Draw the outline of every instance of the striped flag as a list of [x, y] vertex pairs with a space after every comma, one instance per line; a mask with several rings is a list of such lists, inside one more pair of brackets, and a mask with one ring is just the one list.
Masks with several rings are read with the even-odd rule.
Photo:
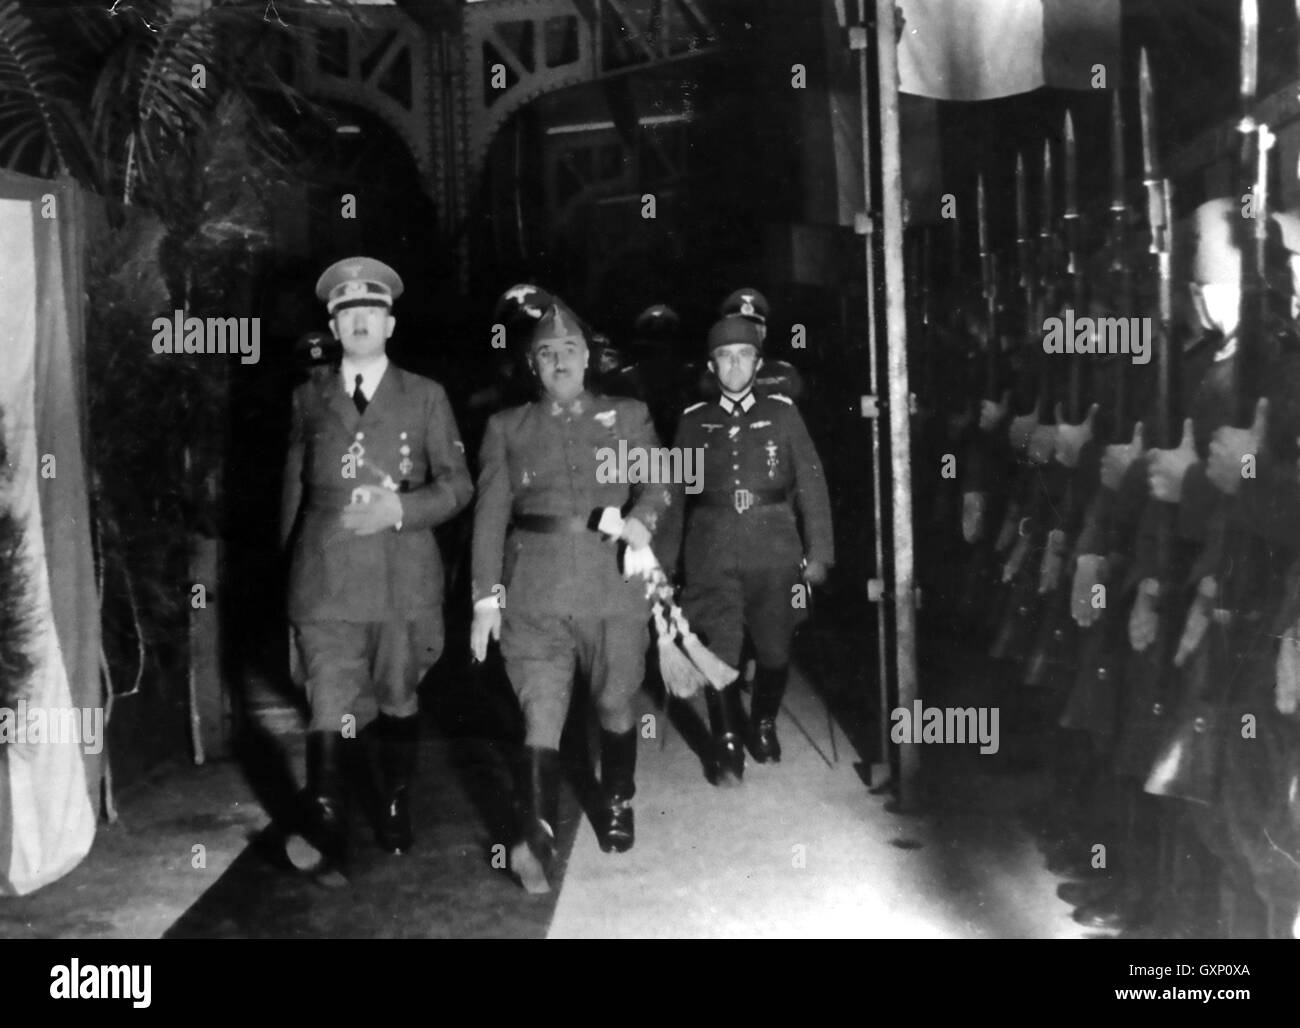
[[992, 99], [1027, 92], [1045, 86], [1068, 89], [1096, 88], [1096, 66], [1104, 67], [1106, 87], [1118, 79], [1120, 13], [1119, 0], [897, 0], [905, 21], [899, 45], [900, 89], [904, 93], [944, 100], [969, 101]]

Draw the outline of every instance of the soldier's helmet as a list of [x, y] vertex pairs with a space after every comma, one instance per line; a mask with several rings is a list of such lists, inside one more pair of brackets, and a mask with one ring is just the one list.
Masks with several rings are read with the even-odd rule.
[[510, 287], [500, 296], [494, 307], [493, 320], [510, 328], [520, 324], [539, 321], [554, 302], [554, 298], [550, 292], [542, 287], [528, 283], [520, 283]]
[[634, 321], [633, 334], [635, 342], [640, 346], [655, 347], [673, 342], [680, 330], [680, 319], [676, 312], [667, 304], [655, 304], [642, 311]]
[[326, 331], [310, 331], [299, 336], [294, 345], [294, 363], [300, 367], [312, 367], [335, 362], [341, 359], [342, 344]]
[[710, 357], [720, 347], [736, 344], [746, 344], [751, 345], [762, 354], [763, 338], [756, 323], [745, 317], [726, 316], [722, 318], [713, 325], [707, 337], [707, 352]]

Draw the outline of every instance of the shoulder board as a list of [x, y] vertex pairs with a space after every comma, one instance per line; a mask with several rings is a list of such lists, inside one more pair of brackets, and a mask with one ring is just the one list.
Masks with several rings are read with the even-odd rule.
[[690, 413], [706, 406], [708, 401], [700, 401], [686, 408], [682, 413], [685, 414]]
[[794, 406], [794, 401], [785, 395], [780, 393], [767, 393], [767, 398], [781, 402], [787, 405]]

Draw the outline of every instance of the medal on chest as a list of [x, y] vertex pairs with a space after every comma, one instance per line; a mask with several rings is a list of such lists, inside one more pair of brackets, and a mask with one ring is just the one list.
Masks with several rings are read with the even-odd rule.
[[768, 476], [770, 480], [774, 478], [778, 467], [778, 448], [776, 443], [772, 440], [768, 440], [765, 446], [767, 457]]

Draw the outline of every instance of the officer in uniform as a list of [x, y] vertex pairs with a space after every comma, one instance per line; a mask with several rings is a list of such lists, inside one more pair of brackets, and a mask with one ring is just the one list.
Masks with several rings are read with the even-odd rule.
[[465, 508], [473, 495], [463, 447], [447, 396], [440, 384], [391, 365], [384, 350], [396, 324], [390, 309], [404, 287], [393, 268], [360, 256], [333, 263], [318, 280], [315, 294], [328, 305], [331, 332], [343, 348], [339, 367], [320, 367], [293, 394], [291, 432], [284, 477], [281, 540], [292, 547], [288, 612], [311, 711], [307, 745], [307, 784], [301, 836], [290, 839], [289, 855], [298, 866], [339, 869], [345, 864], [347, 836], [342, 750], [373, 713], [359, 702], [365, 694], [376, 705], [382, 802], [377, 834], [382, 849], [401, 853], [413, 845], [407, 798], [418, 744], [417, 685], [443, 650], [442, 563], [432, 529]]
[[536, 324], [527, 358], [543, 392], [538, 400], [498, 413], [489, 420], [481, 453], [473, 548], [474, 617], [470, 639], [475, 659], [484, 660], [490, 638], [499, 639], [507, 673], [522, 708], [526, 727], [524, 758], [517, 777], [519, 824], [510, 852], [510, 866], [528, 892], [546, 892], [554, 847], [558, 782], [558, 750], [577, 670], [589, 680], [601, 727], [601, 780], [604, 808], [596, 826], [602, 850], [624, 852], [634, 843], [633, 800], [637, 741], [632, 700], [644, 677], [649, 609], [642, 580], [620, 573], [617, 547], [594, 529], [605, 507], [627, 512], [620, 540], [633, 550], [644, 550], [670, 497], [665, 487], [628, 485], [625, 475], [608, 475], [608, 454], [658, 446], [647, 406], [638, 400], [592, 396], [583, 381], [590, 356], [586, 334], [577, 317], [558, 300]]
[[[690, 623], [719, 657], [736, 667], [746, 627], [754, 643], [758, 665], [750, 715], [749, 746], [756, 761], [780, 760], [775, 724], [788, 677], [791, 641], [796, 621], [794, 601], [801, 578], [809, 585], [822, 584], [834, 559], [830, 504], [821, 464], [801, 416], [791, 400], [782, 394], [757, 395], [753, 386], [762, 368], [762, 335], [753, 321], [742, 316], [721, 318], [708, 333], [709, 364], [722, 393], [717, 401], [697, 403], [683, 411], [675, 444], [679, 450], [696, 449], [703, 453], [702, 492], [690, 497], [678, 483], [657, 544], [664, 567], [675, 567], [685, 534], [683, 606]], [[714, 741], [713, 774], [715, 784], [737, 783], [743, 774], [744, 754], [740, 741], [742, 719], [736, 683], [724, 690], [706, 692]], [[803, 521], [804, 536], [801, 540], [795, 512]]]
[[[762, 293], [750, 287], [743, 287], [733, 291], [719, 304], [718, 317], [742, 317], [756, 325], [762, 343], [766, 341], [770, 305]], [[754, 386], [757, 394], [779, 393], [798, 403], [804, 396], [804, 384], [800, 372], [790, 363], [782, 360], [764, 359]], [[709, 400], [717, 399], [718, 392], [717, 381], [708, 366], [700, 369], [695, 374], [697, 395]]]

